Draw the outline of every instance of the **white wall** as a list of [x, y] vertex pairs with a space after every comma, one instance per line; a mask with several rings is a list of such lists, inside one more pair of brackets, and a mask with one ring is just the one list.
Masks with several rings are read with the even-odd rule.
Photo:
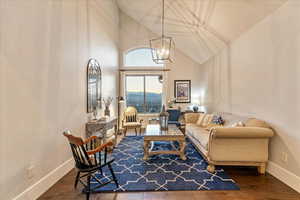
[[[167, 65], [167, 68], [171, 69], [171, 71], [167, 73], [168, 78], [167, 91], [167, 100], [174, 97], [174, 80], [191, 80], [192, 84], [192, 99], [199, 99], [199, 92], [200, 79], [199, 75], [200, 71], [200, 65], [189, 57], [184, 54], [177, 49], [176, 48], [175, 55], [175, 62]], [[130, 49], [141, 47], [149, 47], [149, 40], [159, 36], [155, 34], [124, 13], [120, 11], [120, 50], [121, 54], [120, 59], [121, 64], [123, 59], [122, 54], [123, 53]], [[178, 104], [179, 106], [184, 107], [187, 105], [185, 104]]]
[[[104, 95], [116, 96], [117, 90], [118, 48], [118, 8], [113, 0], [101, 0], [91, 1], [87, 4], [88, 0], [66, 0], [62, 1], [52, 0], [0, 0], [0, 114], [0, 131], [1, 135], [0, 142], [1, 153], [0, 162], [0, 189], [1, 199], [11, 199], [20, 193], [66, 161], [71, 157], [70, 149], [66, 140], [61, 133], [66, 128], [72, 129], [77, 135], [84, 135], [84, 125], [87, 119], [86, 108], [86, 65], [90, 56], [98, 58], [103, 68], [103, 87]], [[33, 179], [27, 179], [27, 169], [33, 165]]]
[[[227, 111], [244, 115], [255, 116], [268, 122], [276, 129], [276, 136], [272, 138], [270, 149], [270, 160], [278, 166], [297, 176], [300, 181], [300, 136], [299, 132], [300, 128], [299, 118], [300, 114], [300, 48], [300, 1], [290, 0], [274, 13], [256, 25], [249, 31], [232, 43], [228, 49], [206, 63], [202, 67], [204, 82], [201, 87], [206, 91], [205, 95], [208, 103], [212, 110]], [[282, 158], [284, 153], [288, 154], [288, 159], [285, 163]], [[296, 188], [300, 189], [299, 181]], [[228, 75], [225, 71], [229, 71]]]

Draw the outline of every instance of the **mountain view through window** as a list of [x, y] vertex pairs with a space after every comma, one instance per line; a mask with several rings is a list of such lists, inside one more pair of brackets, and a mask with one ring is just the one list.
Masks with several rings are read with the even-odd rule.
[[135, 107], [138, 111], [140, 113], [158, 113], [161, 111], [162, 103], [162, 84], [159, 79], [159, 75], [138, 75], [134, 76], [126, 76], [126, 102], [127, 106], [131, 106]]

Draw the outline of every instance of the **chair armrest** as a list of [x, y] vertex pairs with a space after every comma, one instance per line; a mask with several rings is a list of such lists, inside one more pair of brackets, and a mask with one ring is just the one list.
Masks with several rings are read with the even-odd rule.
[[86, 144], [93, 140], [97, 139], [97, 137], [96, 136], [92, 136], [90, 137], [84, 141], [83, 140], [83, 144]]
[[142, 119], [140, 119], [139, 122], [141, 123], [145, 120]]
[[108, 142], [92, 150], [88, 151], [87, 152], [88, 155], [92, 155], [98, 152], [104, 151], [102, 150], [106, 148], [109, 146], [113, 146], [113, 142], [111, 141]]
[[273, 136], [274, 134], [273, 130], [268, 128], [254, 127], [239, 127], [221, 128], [217, 127], [219, 128], [213, 128], [211, 129], [211, 133], [213, 138], [269, 138]]

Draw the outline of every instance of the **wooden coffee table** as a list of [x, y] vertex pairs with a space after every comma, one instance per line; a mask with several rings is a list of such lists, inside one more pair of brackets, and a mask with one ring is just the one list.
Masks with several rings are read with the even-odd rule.
[[[163, 154], [172, 154], [179, 155], [182, 160], [186, 160], [185, 151], [186, 142], [185, 141], [185, 136], [181, 131], [176, 125], [169, 125], [168, 131], [164, 131], [160, 130], [160, 126], [156, 124], [151, 124], [147, 125], [146, 130], [144, 136], [144, 155], [143, 159], [146, 160], [152, 155]], [[172, 145], [174, 141], [180, 142], [179, 143], [179, 148], [176, 148], [173, 144], [173, 150], [169, 150], [155, 151], [152, 150], [154, 145], [152, 144], [156, 141], [170, 141]]]

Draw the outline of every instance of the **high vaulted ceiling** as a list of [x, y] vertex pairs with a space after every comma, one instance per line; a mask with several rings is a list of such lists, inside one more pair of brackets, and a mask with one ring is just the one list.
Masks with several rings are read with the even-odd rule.
[[[288, 0], [165, 0], [165, 25], [166, 35], [173, 37], [177, 48], [197, 62], [202, 63], [228, 45], [232, 41], [248, 30], [254, 25], [273, 12]], [[155, 33], [161, 34], [161, 22], [162, 0], [117, 0], [120, 8], [122, 11]]]

